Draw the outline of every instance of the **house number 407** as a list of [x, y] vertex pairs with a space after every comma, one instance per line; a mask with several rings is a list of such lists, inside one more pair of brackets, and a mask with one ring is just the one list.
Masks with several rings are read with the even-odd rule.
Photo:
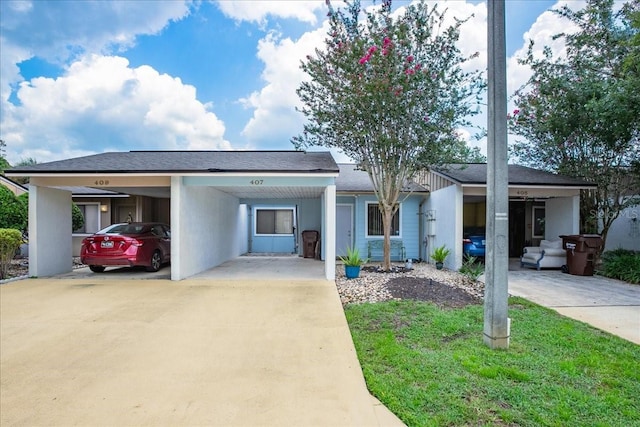
[[251, 180], [250, 183], [252, 185], [263, 185], [263, 180], [261, 179], [253, 179], [255, 180]]

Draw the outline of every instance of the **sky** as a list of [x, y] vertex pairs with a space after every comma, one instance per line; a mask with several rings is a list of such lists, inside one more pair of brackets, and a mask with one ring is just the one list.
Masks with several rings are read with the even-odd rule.
[[[306, 76], [300, 69], [300, 61], [322, 44], [328, 28], [325, 0], [305, 1], [230, 1], [163, 1], [1, 0], [0, 5], [0, 138], [6, 143], [5, 156], [11, 165], [31, 158], [40, 163], [110, 151], [151, 150], [292, 150], [291, 138], [302, 132], [305, 117], [295, 109], [301, 105], [295, 91]], [[510, 95], [529, 78], [529, 69], [517, 64], [531, 38], [539, 52], [546, 44], [556, 50], [562, 47], [550, 37], [567, 29], [567, 22], [548, 10], [567, 4], [576, 11], [584, 6], [584, 1], [506, 0], [507, 91]], [[481, 52], [469, 67], [486, 69], [487, 21], [486, 1], [437, 1], [446, 8], [448, 17], [473, 17], [463, 25], [459, 46], [463, 53]], [[472, 130], [461, 129], [462, 134], [469, 137], [469, 145], [479, 147], [486, 155], [486, 140], [471, 139]], [[485, 112], [473, 120], [480, 124], [486, 123]], [[332, 151], [337, 161], [349, 161], [337, 151]], [[410, 2], [396, 0], [393, 7], [403, 7]]]

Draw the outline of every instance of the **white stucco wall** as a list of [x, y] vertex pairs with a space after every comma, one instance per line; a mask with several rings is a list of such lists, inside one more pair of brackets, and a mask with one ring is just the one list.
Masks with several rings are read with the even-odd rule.
[[71, 213], [72, 207], [72, 192], [53, 188], [31, 185], [29, 193], [29, 276], [44, 277], [68, 272], [72, 270], [72, 217]]
[[328, 280], [335, 280], [335, 269], [336, 249], [335, 245], [336, 221], [336, 185], [327, 185], [322, 198], [323, 202], [322, 218], [325, 225], [322, 229], [322, 240], [324, 243], [321, 247], [321, 252], [323, 253], [325, 262], [325, 278]]
[[560, 235], [572, 235], [579, 234], [579, 229], [580, 207], [579, 196], [573, 196], [571, 197], [560, 197], [548, 199], [545, 204], [545, 239], [552, 240], [559, 238]]
[[620, 248], [632, 250], [640, 251], [640, 206], [636, 206], [625, 209], [621, 212], [619, 216], [611, 225], [609, 229], [605, 246], [605, 250], [612, 250]]
[[445, 262], [445, 267], [452, 269], [458, 269], [462, 264], [463, 250], [462, 252], [463, 226], [463, 196], [462, 189], [457, 186], [449, 186], [431, 193], [425, 205], [425, 210], [435, 210], [435, 226], [434, 224], [435, 235], [428, 237], [427, 258], [430, 263], [433, 263], [430, 256], [434, 248], [444, 245], [452, 251]]
[[180, 177], [173, 177], [171, 193], [172, 228], [172, 267], [171, 276], [172, 280], [180, 280], [221, 264], [240, 255], [242, 248], [239, 237], [246, 229], [246, 225], [240, 218], [240, 204], [237, 198], [212, 187], [200, 186], [184, 186]]
[[245, 204], [240, 204], [238, 210], [238, 219], [237, 217], [238, 225], [238, 231], [236, 235], [236, 244], [239, 249], [239, 254], [243, 254], [248, 252], [248, 245], [249, 221], [248, 206]]

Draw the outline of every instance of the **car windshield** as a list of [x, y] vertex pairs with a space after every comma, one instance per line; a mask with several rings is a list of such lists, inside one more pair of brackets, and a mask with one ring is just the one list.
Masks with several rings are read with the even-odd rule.
[[128, 224], [116, 224], [99, 231], [97, 234], [125, 234], [129, 235], [134, 234], [141, 234], [146, 232], [147, 227], [142, 224]]

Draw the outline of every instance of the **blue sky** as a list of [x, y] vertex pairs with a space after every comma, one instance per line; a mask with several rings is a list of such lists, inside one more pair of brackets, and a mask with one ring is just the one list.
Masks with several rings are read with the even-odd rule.
[[[326, 8], [324, 0], [308, 1], [97, 1], [1, 0], [0, 5], [0, 138], [6, 142], [6, 157], [12, 165], [27, 157], [43, 162], [106, 151], [200, 149], [293, 149], [290, 139], [301, 131], [304, 118], [294, 110], [299, 102], [295, 90], [304, 76], [299, 69], [299, 61], [321, 44], [326, 32]], [[515, 63], [530, 37], [542, 48], [545, 43], [554, 46], [550, 36], [566, 29], [566, 23], [547, 11], [567, 1], [506, 0], [507, 18], [508, 82], [510, 93], [527, 79], [528, 71]], [[457, 0], [440, 3], [449, 8], [449, 17], [475, 15], [463, 28], [460, 46], [464, 53], [481, 52], [472, 66], [484, 69], [486, 65], [486, 2]], [[583, 1], [569, 1], [570, 7], [581, 8]], [[485, 141], [469, 141], [485, 151]], [[407, 5], [408, 1], [394, 1], [396, 7]], [[346, 160], [336, 153], [338, 161]], [[482, 122], [484, 115], [475, 120]]]

